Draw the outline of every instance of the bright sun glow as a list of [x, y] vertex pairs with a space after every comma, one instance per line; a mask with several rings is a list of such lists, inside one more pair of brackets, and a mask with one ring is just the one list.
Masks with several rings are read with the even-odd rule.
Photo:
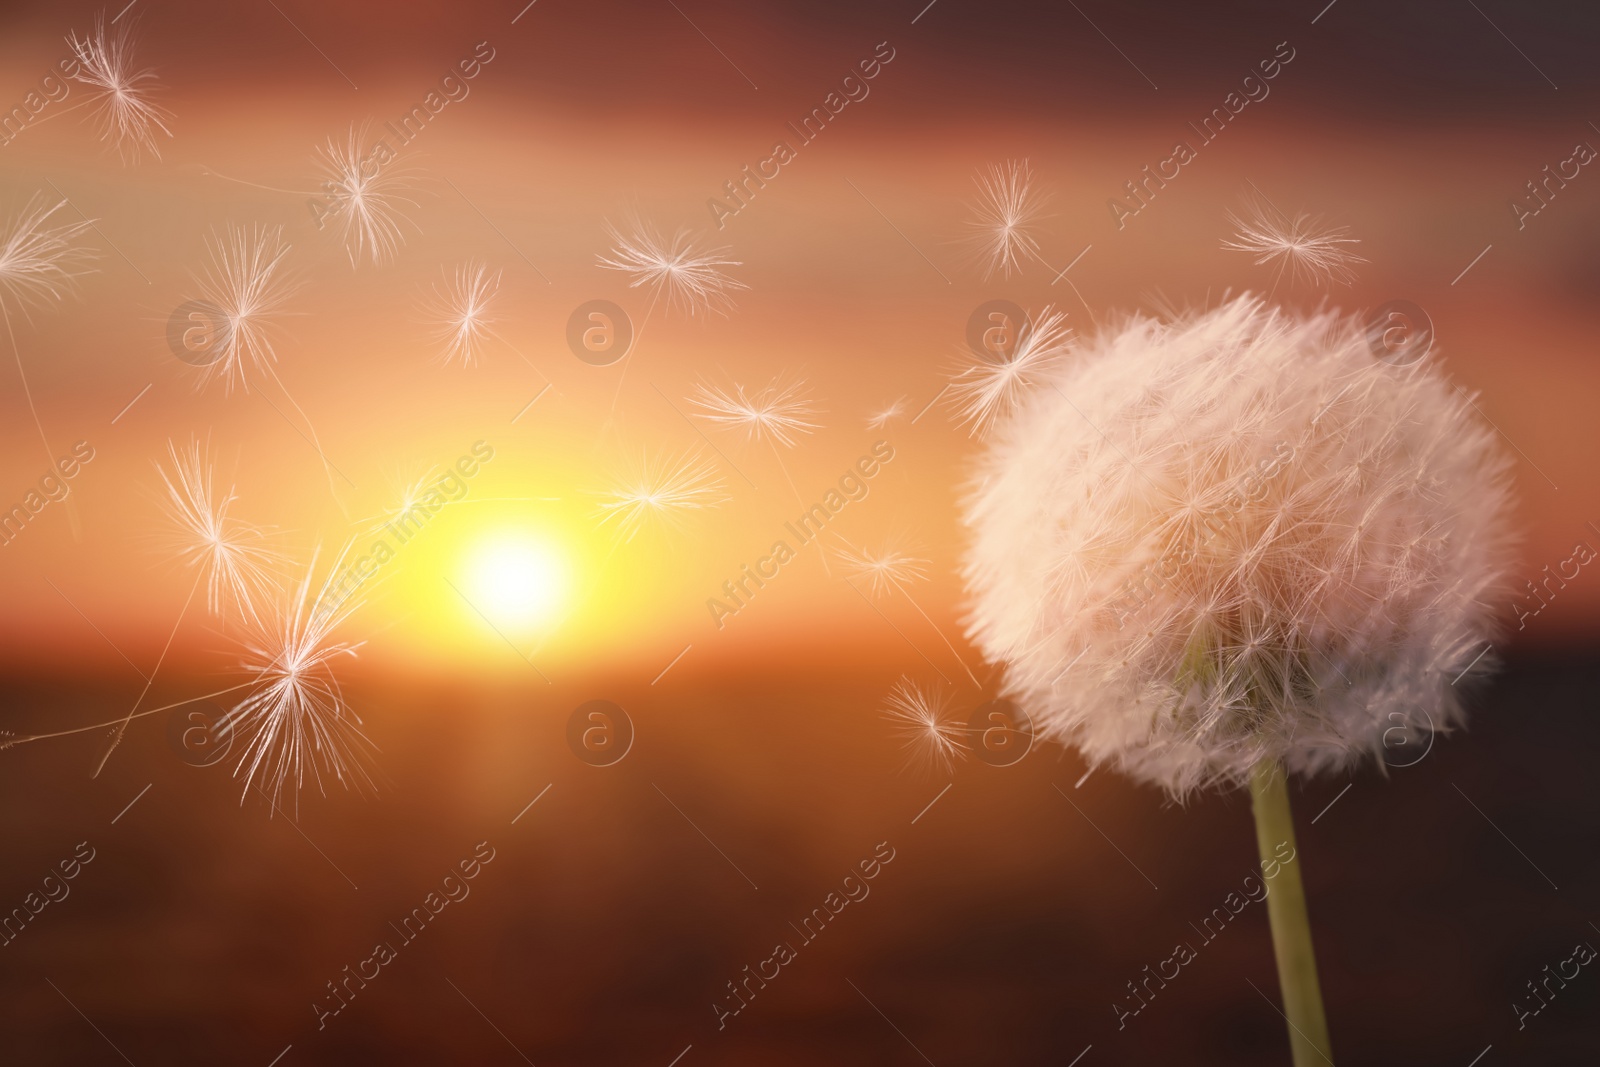
[[567, 562], [548, 544], [533, 537], [514, 534], [476, 545], [470, 552], [467, 597], [497, 627], [524, 631], [543, 628], [555, 620], [565, 601], [569, 583]]

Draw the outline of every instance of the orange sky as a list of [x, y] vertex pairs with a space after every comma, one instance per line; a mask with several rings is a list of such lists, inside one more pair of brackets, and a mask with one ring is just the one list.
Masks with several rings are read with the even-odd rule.
[[[571, 590], [556, 617], [514, 642], [554, 673], [619, 662], [648, 674], [687, 644], [712, 660], [822, 645], [846, 656], [868, 649], [961, 670], [933, 626], [900, 600], [869, 607], [810, 548], [720, 630], [704, 604], [881, 436], [897, 454], [836, 525], [853, 544], [908, 538], [932, 564], [917, 603], [952, 640], [959, 634], [955, 493], [976, 444], [942, 406], [871, 432], [864, 420], [900, 396], [914, 414], [940, 392], [957, 360], [968, 314], [984, 299], [1006, 297], [1033, 311], [1055, 302], [1081, 332], [1126, 310], [1214, 302], [1226, 290], [1272, 288], [1272, 273], [1219, 246], [1247, 192], [1352, 228], [1368, 261], [1348, 289], [1279, 284], [1275, 300], [1365, 309], [1404, 296], [1429, 309], [1447, 365], [1519, 454], [1527, 578], [1600, 535], [1600, 487], [1587, 431], [1600, 381], [1592, 350], [1598, 183], [1585, 173], [1519, 232], [1506, 201], [1593, 131], [1577, 119], [1466, 114], [1384, 127], [1329, 112], [1316, 87], [1332, 75], [1313, 38], [1258, 102], [1119, 231], [1106, 204], [1239, 80], [1234, 66], [1187, 67], [1157, 96], [1114, 56], [1093, 59], [1120, 104], [988, 110], [964, 69], [941, 67], [951, 32], [857, 20], [805, 30], [817, 44], [803, 62], [784, 51], [784, 19], [757, 26], [724, 11], [700, 24], [762, 87], [756, 90], [708, 47], [704, 68], [669, 70], [648, 35], [690, 33], [676, 16], [612, 32], [632, 75], [589, 73], [555, 42], [585, 25], [542, 3], [513, 28], [498, 9], [472, 9], [497, 29], [389, 25], [385, 7], [358, 48], [343, 17], [292, 11], [361, 86], [356, 91], [273, 15], [229, 29], [239, 62], [222, 63], [197, 19], [151, 8], [138, 30], [174, 118], [160, 158], [124, 166], [76, 113], [30, 128], [0, 152], [7, 206], [54, 187], [97, 223], [98, 268], [67, 303], [18, 324], [17, 345], [55, 451], [88, 440], [95, 452], [64, 502], [50, 504], [0, 555], [7, 655], [109, 665], [159, 654], [191, 582], [163, 542], [154, 461], [172, 440], [208, 439], [245, 518], [280, 529], [280, 545], [299, 562], [350, 537], [354, 522], [393, 506], [399, 487], [484, 439], [496, 448], [467, 497], [416, 540], [350, 625], [375, 657], [425, 670], [522, 668], [452, 591], [489, 540], [511, 533], [535, 538], [568, 563]], [[192, 290], [209, 232], [228, 224], [282, 226], [300, 288], [280, 321], [278, 371], [303, 420], [280, 392], [203, 390], [165, 347], [166, 317]], [[337, 241], [312, 223], [313, 149], [356, 124], [396, 119], [482, 38], [496, 41], [495, 57], [402, 156], [416, 183], [404, 245], [394, 263], [352, 269]], [[566, 318], [584, 300], [610, 298], [642, 321], [649, 298], [595, 263], [609, 247], [605, 227], [635, 214], [667, 230], [686, 225], [729, 246], [743, 291], [731, 316], [703, 321], [655, 310], [625, 364], [592, 368], [566, 350]], [[1052, 266], [1066, 266], [1083, 299], [1041, 267], [987, 283], [958, 246], [979, 167], [1026, 157], [1051, 202], [1040, 243]], [[628, 460], [698, 447], [718, 463], [729, 500], [673, 531], [620, 545], [598, 524], [597, 495]], [[699, 424], [723, 458], [679, 414], [698, 381], [760, 387], [782, 375], [807, 381], [824, 428], [782, 455]], [[705, 202], [835, 86], [853, 62], [893, 35], [897, 52], [857, 101], [717, 232]], [[493, 342], [476, 368], [439, 365], [419, 306], [441, 271], [474, 258], [503, 271]], [[21, 98], [92, 13], [36, 12], [5, 43], [1, 94]], [[46, 468], [13, 362], [0, 395], [0, 496], [19, 502]], [[1530, 627], [1527, 642], [1558, 642], [1593, 633], [1600, 581], [1575, 581]], [[176, 657], [226, 656], [231, 634], [196, 610], [178, 634]], [[1228, 45], [1242, 57], [1268, 56], [1279, 36], [1264, 27], [1257, 39]], [[547, 64], [605, 87], [580, 94], [554, 81]], [[303, 436], [312, 427], [335, 476]]]

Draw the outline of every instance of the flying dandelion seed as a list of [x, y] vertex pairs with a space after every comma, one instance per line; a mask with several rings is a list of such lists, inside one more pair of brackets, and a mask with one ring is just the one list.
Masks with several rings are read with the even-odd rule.
[[229, 224], [224, 234], [212, 233], [206, 245], [211, 259], [204, 273], [195, 279], [200, 301], [216, 309], [227, 329], [214, 339], [209, 362], [202, 364], [206, 379], [222, 379], [229, 393], [236, 385], [248, 391], [251, 374], [272, 373], [271, 365], [277, 360], [272, 340], [276, 327], [272, 321], [297, 287], [279, 270], [291, 247], [283, 242], [280, 227], [248, 229]]
[[114, 144], [125, 162], [134, 162], [143, 150], [158, 158], [160, 154], [156, 134], [172, 135], [165, 123], [172, 114], [148, 99], [157, 77], [151, 69], [133, 70], [133, 17], [109, 30], [102, 14], [96, 16], [92, 31], [84, 38], [73, 32], [66, 40], [77, 62], [77, 71], [70, 76], [90, 87], [93, 92], [90, 101], [96, 105], [99, 115], [101, 139]]
[[985, 280], [998, 273], [1009, 279], [1013, 271], [1021, 272], [1025, 260], [1030, 259], [1043, 263], [1035, 233], [1037, 223], [1044, 218], [1045, 197], [1032, 189], [1032, 170], [1027, 160], [991, 165], [973, 179], [979, 190], [977, 202], [973, 205], [974, 217], [967, 222], [970, 233], [967, 242], [983, 265]]
[[914, 557], [898, 549], [887, 547], [876, 553], [851, 549], [838, 550], [836, 554], [850, 569], [853, 577], [867, 582], [872, 596], [876, 597], [895, 590], [903, 590], [906, 584], [926, 578], [928, 561]]
[[231, 485], [224, 495], [216, 490], [213, 466], [198, 441], [183, 450], [169, 440], [172, 471], [156, 465], [166, 489], [165, 507], [177, 529], [178, 556], [186, 565], [197, 568], [207, 583], [207, 609], [217, 616], [232, 608], [248, 621], [259, 622], [259, 601], [279, 591], [274, 572], [286, 560], [265, 544], [266, 530], [228, 514], [236, 498]]
[[74, 243], [93, 225], [91, 219], [78, 222], [51, 222], [52, 216], [67, 204], [64, 199], [52, 205], [43, 196], [36, 196], [6, 222], [0, 238], [0, 310], [30, 411], [50, 461], [55, 461], [36, 408], [15, 337], [13, 316], [26, 316], [30, 309], [58, 303], [71, 291], [77, 278], [90, 270], [88, 263], [99, 254], [94, 250]]
[[981, 684], [943, 630], [912, 595], [909, 589], [911, 583], [926, 579], [928, 561], [912, 556], [908, 552], [893, 546], [886, 546], [875, 552], [848, 547], [835, 552], [851, 571], [850, 577], [868, 582], [870, 596], [877, 597], [898, 591], [936, 633], [962, 667], [975, 686], [981, 689]]
[[630, 541], [649, 524], [678, 525], [688, 513], [716, 507], [727, 501], [726, 488], [714, 464], [693, 452], [663, 461], [645, 461], [633, 472], [616, 482], [599, 505], [602, 525], [615, 519], [622, 541]]
[[630, 276], [629, 288], [649, 287], [652, 293], [651, 308], [664, 296], [667, 308], [680, 308], [690, 315], [716, 313], [725, 315], [733, 305], [731, 292], [749, 288], [720, 268], [742, 265], [741, 261], [726, 259], [727, 247], [699, 249], [687, 229], [680, 229], [669, 241], [648, 225], [636, 223], [628, 236], [608, 224], [607, 231], [614, 246], [609, 254], [597, 257], [600, 267], [620, 271]]
[[908, 400], [904, 397], [899, 397], [869, 417], [866, 422], [866, 429], [881, 429], [886, 427], [890, 422], [903, 417], [908, 408]]
[[926, 689], [908, 678], [902, 678], [887, 697], [884, 712], [885, 716], [893, 725], [895, 734], [903, 739], [905, 746], [912, 754], [912, 762], [929, 768], [936, 767], [949, 772], [957, 760], [965, 760], [968, 748], [963, 740], [965, 730], [962, 724], [948, 717], [948, 695], [936, 686]]
[[417, 205], [405, 195], [414, 185], [410, 178], [387, 167], [376, 165], [361, 148], [361, 136], [353, 126], [343, 144], [332, 138], [316, 150], [316, 159], [329, 205], [326, 215], [338, 223], [352, 267], [358, 266], [364, 257], [377, 267], [394, 258], [404, 241], [402, 205]]
[[[375, 749], [345, 697], [332, 666], [338, 657], [354, 657], [359, 644], [333, 640], [333, 633], [360, 604], [359, 598], [342, 596], [333, 586], [315, 581], [315, 552], [297, 589], [277, 606], [274, 620], [253, 629], [242, 664], [252, 677], [252, 690], [220, 720], [218, 728], [248, 741], [234, 774], [245, 778], [244, 797], [253, 785], [269, 794], [275, 810], [287, 784], [293, 787], [296, 799], [308, 776], [325, 796], [325, 780], [336, 780], [346, 788], [365, 793], [376, 788], [367, 769]], [[341, 572], [348, 548], [332, 561], [327, 578]]]
[[443, 345], [441, 357], [446, 364], [459, 360], [464, 366], [474, 366], [484, 341], [495, 336], [492, 326], [495, 321], [490, 315], [489, 308], [499, 290], [501, 271], [492, 271], [483, 263], [469, 263], [456, 268], [453, 279], [447, 278], [443, 286], [435, 285], [436, 300], [428, 310], [433, 317], [429, 324], [436, 327], [435, 339]]
[[776, 380], [765, 389], [753, 394], [737, 383], [729, 391], [701, 383], [688, 400], [701, 410], [698, 416], [720, 427], [743, 429], [747, 440], [763, 440], [787, 448], [794, 448], [800, 435], [810, 434], [821, 425], [811, 420], [817, 412], [806, 393], [806, 383], [802, 380], [789, 381]]
[[949, 389], [951, 403], [955, 405], [962, 421], [972, 423], [972, 435], [982, 434], [997, 420], [1006, 417], [1014, 410], [1024, 394], [1058, 364], [1068, 350], [1072, 332], [1065, 322], [1068, 314], [1046, 307], [1036, 321], [1024, 326], [1010, 354], [997, 360], [979, 357], [952, 378]]
[[1229, 212], [1229, 222], [1237, 231], [1233, 240], [1223, 240], [1222, 248], [1252, 254], [1256, 265], [1277, 263], [1279, 280], [1287, 269], [1292, 279], [1304, 278], [1314, 284], [1327, 282], [1350, 283], [1356, 278], [1352, 266], [1367, 260], [1347, 247], [1360, 241], [1350, 236], [1348, 227], [1319, 228], [1319, 222], [1304, 212], [1291, 219], [1278, 212], [1275, 220], [1261, 204], [1251, 203], [1244, 217]]

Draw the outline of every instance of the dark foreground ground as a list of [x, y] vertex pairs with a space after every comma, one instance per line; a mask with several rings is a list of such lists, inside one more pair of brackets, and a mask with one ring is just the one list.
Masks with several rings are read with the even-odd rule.
[[[383, 791], [375, 800], [309, 791], [294, 820], [253, 796], [241, 807], [231, 764], [191, 767], [174, 754], [163, 717], [142, 720], [99, 780], [84, 738], [0, 751], [0, 909], [20, 908], [34, 891], [62, 892], [0, 950], [0, 1062], [7, 1064], [340, 1064], [1053, 1064], [1287, 1064], [1265, 908], [1250, 902], [1209, 942], [1195, 930], [1250, 874], [1256, 861], [1247, 799], [1212, 795], [1181, 809], [1110, 774], [1082, 775], [1077, 756], [1043, 748], [1009, 769], [968, 761], [952, 773], [909, 771], [876, 708], [895, 677], [756, 679], [683, 672], [659, 689], [529, 688], [482, 692], [358, 681], [351, 689], [382, 752]], [[1600, 947], [1597, 657], [1518, 662], [1477, 700], [1472, 730], [1439, 740], [1416, 765], [1296, 789], [1296, 815], [1337, 1062], [1341, 1064], [1559, 1067], [1600, 1062], [1600, 964], [1554, 981], [1581, 942]], [[128, 689], [13, 680], [0, 689], [5, 724], [81, 723], [125, 707]], [[629, 710], [638, 734], [626, 757], [610, 768], [582, 764], [565, 742], [568, 713], [596, 696]], [[1115, 1007], [1182, 942], [1197, 956], [1120, 1027]], [[800, 920], [847, 887], [859, 896], [808, 942]], [[405, 915], [447, 889], [456, 894], [412, 941], [397, 932]], [[736, 1015], [727, 983], [778, 970]], [[83, 844], [94, 854], [70, 882], [44, 881]], [[875, 855], [893, 854], [863, 889], [843, 879]], [[335, 999], [327, 986], [361, 969], [374, 976]], [[445, 876], [492, 849], [465, 888]], [[368, 961], [380, 941], [398, 947], [382, 967]], [[787, 964], [767, 963], [780, 942], [794, 950]]]

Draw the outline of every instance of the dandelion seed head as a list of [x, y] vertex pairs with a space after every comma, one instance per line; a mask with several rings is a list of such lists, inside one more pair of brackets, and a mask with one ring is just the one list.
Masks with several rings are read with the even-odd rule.
[[727, 501], [726, 488], [714, 465], [693, 451], [679, 456], [652, 460], [646, 459], [612, 485], [599, 504], [602, 525], [615, 521], [622, 541], [631, 541], [644, 529], [654, 524], [665, 527], [678, 525], [690, 513], [716, 507]]
[[971, 424], [971, 435], [983, 434], [993, 423], [1009, 414], [1035, 384], [1046, 380], [1068, 350], [1073, 331], [1066, 324], [1067, 313], [1046, 307], [1034, 322], [1023, 325], [1010, 353], [997, 359], [974, 357], [950, 380], [949, 401], [956, 409], [961, 421]]
[[1298, 773], [1342, 771], [1381, 753], [1385, 729], [1446, 729], [1461, 720], [1458, 675], [1483, 669], [1507, 578], [1510, 550], [1510, 463], [1496, 436], [1433, 360], [1400, 369], [1372, 358], [1361, 321], [1331, 312], [1297, 318], [1247, 295], [1169, 323], [1138, 317], [1089, 341], [992, 434], [964, 500], [968, 633], [990, 661], [1004, 665], [1004, 694], [1017, 700], [1046, 734], [1178, 797], [1208, 785], [1242, 785], [1261, 760], [1279, 760]]
[[90, 87], [99, 115], [101, 140], [114, 144], [125, 162], [134, 162], [143, 151], [159, 159], [157, 133], [172, 136], [166, 124], [172, 114], [149, 99], [157, 81], [152, 69], [133, 70], [133, 28], [137, 15], [109, 29], [103, 14], [96, 16], [91, 33], [81, 37], [74, 31], [66, 39], [78, 66], [72, 78]]
[[727, 390], [705, 384], [698, 385], [689, 398], [690, 403], [699, 408], [698, 416], [720, 427], [743, 429], [748, 440], [766, 440], [786, 448], [793, 448], [801, 435], [809, 434], [821, 426], [812, 420], [817, 412], [807, 393], [806, 383], [802, 380], [785, 381], [779, 378], [759, 392], [747, 392], [744, 386], [736, 384]]
[[725, 314], [733, 307], [732, 293], [749, 287], [727, 274], [722, 268], [741, 265], [741, 261], [727, 259], [728, 248], [701, 248], [686, 229], [680, 229], [668, 240], [647, 224], [636, 223], [628, 234], [608, 224], [607, 233], [614, 245], [609, 254], [598, 256], [598, 263], [602, 268], [620, 271], [630, 276], [630, 288], [650, 287], [653, 301], [665, 298], [666, 307], [681, 309], [691, 316], [710, 313]]
[[973, 216], [967, 223], [970, 233], [967, 242], [984, 268], [985, 280], [998, 273], [1009, 279], [1013, 271], [1021, 272], [1025, 259], [1041, 259], [1036, 235], [1038, 222], [1047, 216], [1044, 211], [1046, 198], [1034, 190], [1030, 162], [1013, 160], [1000, 164], [992, 164], [973, 178], [980, 194], [972, 206]]
[[1354, 280], [1353, 265], [1367, 261], [1348, 246], [1358, 243], [1347, 227], [1324, 227], [1310, 215], [1302, 213], [1292, 219], [1253, 202], [1242, 216], [1230, 213], [1228, 219], [1237, 231], [1233, 239], [1223, 241], [1222, 248], [1252, 254], [1257, 265], [1278, 264], [1280, 275], [1287, 269], [1293, 279], [1304, 278], [1313, 283], [1337, 282], [1346, 285]]
[[482, 344], [493, 335], [494, 321], [490, 307], [499, 290], [501, 271], [492, 271], [484, 263], [469, 263], [456, 268], [453, 278], [447, 276], [443, 285], [435, 284], [435, 301], [429, 306], [430, 324], [435, 330], [435, 339], [442, 345], [441, 358], [446, 364], [457, 361], [468, 367], [476, 363]]
[[911, 754], [912, 763], [949, 772], [956, 761], [966, 759], [965, 726], [949, 717], [949, 695], [936, 685], [925, 688], [909, 678], [902, 678], [886, 698], [884, 714]]

